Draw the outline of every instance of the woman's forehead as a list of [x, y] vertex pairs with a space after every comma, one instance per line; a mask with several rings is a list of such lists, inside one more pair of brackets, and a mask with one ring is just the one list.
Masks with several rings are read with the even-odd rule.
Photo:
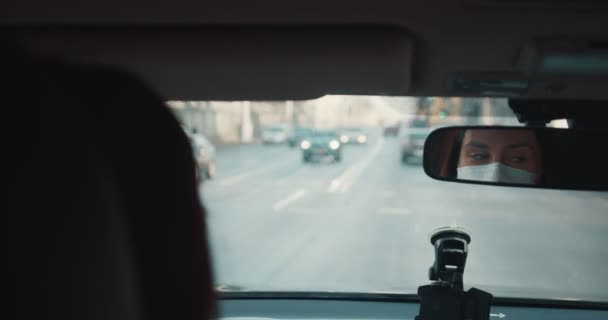
[[517, 143], [537, 144], [537, 140], [535, 135], [532, 131], [526, 130], [510, 129], [467, 129], [463, 140], [465, 144], [473, 141], [491, 145], [497, 145]]

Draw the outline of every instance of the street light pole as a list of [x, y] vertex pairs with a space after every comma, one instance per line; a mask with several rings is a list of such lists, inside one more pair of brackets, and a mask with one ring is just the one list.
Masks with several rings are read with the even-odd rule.
[[286, 119], [289, 125], [293, 127], [295, 121], [294, 120], [294, 103], [292, 100], [288, 100], [287, 102], [286, 100]]
[[242, 115], [241, 138], [241, 142], [248, 143], [252, 141], [253, 137], [253, 127], [251, 113], [251, 105], [250, 101], [244, 101], [242, 107]]

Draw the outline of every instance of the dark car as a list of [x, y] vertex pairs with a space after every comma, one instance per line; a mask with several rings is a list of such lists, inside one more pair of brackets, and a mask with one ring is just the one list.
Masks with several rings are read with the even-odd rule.
[[312, 135], [313, 133], [313, 129], [305, 127], [296, 127], [291, 134], [288, 139], [288, 143], [289, 147], [294, 147], [300, 144], [303, 139]]
[[302, 151], [302, 160], [305, 162], [310, 162], [317, 159], [328, 157], [332, 157], [336, 163], [337, 162], [341, 161], [341, 153], [342, 145], [339, 141], [338, 133], [334, 130], [320, 130], [314, 132], [312, 135], [302, 140], [300, 144], [300, 147]]
[[408, 163], [413, 160], [421, 162], [423, 156], [424, 144], [431, 130], [426, 119], [414, 119], [401, 129], [400, 130], [401, 161], [404, 163]]
[[399, 133], [400, 127], [400, 123], [397, 123], [392, 125], [384, 127], [383, 134], [385, 136], [397, 136]]
[[345, 128], [341, 130], [340, 137], [340, 142], [343, 144], [366, 144], [368, 139], [367, 135], [362, 128], [353, 127], [351, 128]]

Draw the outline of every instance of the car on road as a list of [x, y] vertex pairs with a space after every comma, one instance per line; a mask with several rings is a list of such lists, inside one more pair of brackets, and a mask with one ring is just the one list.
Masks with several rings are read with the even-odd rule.
[[313, 129], [308, 127], [296, 127], [292, 132], [288, 139], [288, 143], [289, 147], [295, 147], [299, 145], [304, 138], [312, 135], [313, 131]]
[[398, 136], [401, 124], [402, 123], [398, 122], [397, 123], [387, 126], [386, 125], [383, 129], [383, 135], [386, 137], [393, 136]]
[[186, 131], [187, 134], [190, 140], [197, 166], [197, 179], [200, 181], [214, 178], [216, 171], [216, 150], [214, 145], [203, 135], [199, 133]]
[[406, 164], [415, 162], [420, 164], [423, 156], [424, 146], [426, 139], [432, 130], [429, 126], [427, 120], [422, 118], [418, 118], [410, 121], [403, 125], [403, 126], [399, 131], [400, 155], [402, 163]]
[[356, 127], [348, 127], [350, 128], [345, 128], [341, 130], [340, 135], [340, 142], [343, 144], [366, 144], [368, 140], [368, 136], [367, 135], [362, 128]]
[[331, 157], [336, 162], [340, 162], [342, 157], [342, 145], [339, 140], [339, 136], [336, 130], [317, 130], [310, 136], [302, 140], [300, 144], [300, 147], [302, 151], [302, 162], [311, 162], [326, 157]]
[[286, 143], [290, 134], [289, 127], [284, 125], [276, 125], [270, 127], [263, 131], [262, 136], [262, 144], [281, 144]]

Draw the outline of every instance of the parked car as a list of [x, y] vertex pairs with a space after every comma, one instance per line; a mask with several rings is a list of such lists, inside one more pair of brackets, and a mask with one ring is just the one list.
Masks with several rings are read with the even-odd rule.
[[354, 127], [345, 128], [341, 131], [340, 136], [340, 142], [343, 144], [366, 144], [368, 140], [368, 136], [367, 135], [362, 128]]
[[203, 135], [184, 128], [185, 131], [190, 140], [197, 166], [197, 179], [200, 181], [207, 179], [211, 179], [215, 176], [216, 168], [216, 150], [213, 144]]
[[326, 157], [333, 157], [334, 161], [337, 162], [341, 161], [342, 153], [341, 154], [342, 145], [339, 141], [338, 133], [334, 130], [319, 130], [321, 131], [316, 131], [310, 136], [301, 141], [300, 146], [302, 153], [302, 158], [303, 162], [310, 162], [314, 160]]
[[288, 143], [289, 147], [293, 147], [298, 146], [305, 137], [307, 137], [311, 136], [313, 132], [313, 128], [303, 127], [296, 127], [292, 132], [288, 139]]
[[289, 135], [289, 127], [280, 125], [276, 125], [278, 126], [273, 126], [266, 129], [262, 134], [262, 142], [265, 144], [281, 144], [287, 142]]

